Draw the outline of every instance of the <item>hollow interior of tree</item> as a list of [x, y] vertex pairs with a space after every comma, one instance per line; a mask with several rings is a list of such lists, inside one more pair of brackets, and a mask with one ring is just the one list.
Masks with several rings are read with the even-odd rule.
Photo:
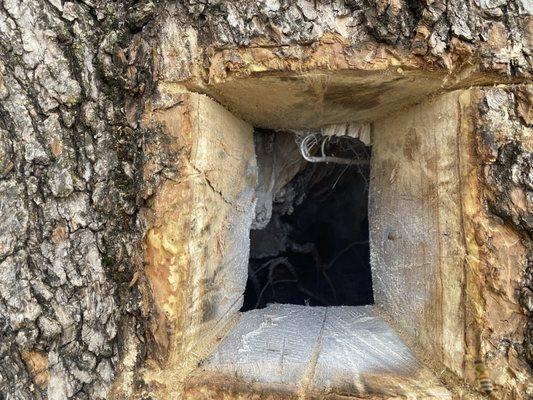
[[[279, 303], [317, 306], [360, 305], [373, 304], [373, 298], [369, 248], [368, 205], [370, 147], [366, 146], [360, 140], [346, 136], [307, 135], [302, 141], [312, 137], [315, 143], [310, 150], [320, 162], [306, 162], [298, 150], [298, 137], [285, 132], [256, 132], [256, 154], [259, 161], [258, 166], [260, 200], [256, 206], [255, 228], [250, 231], [250, 258], [248, 268], [248, 280], [244, 296], [243, 311], [264, 307], [267, 303]], [[278, 171], [284, 171], [288, 179], [294, 175], [285, 185], [271, 183], [273, 179], [279, 181]], [[284, 166], [287, 162], [293, 164], [300, 163], [300, 168], [289, 173]], [[343, 160], [347, 163], [321, 162], [331, 158]], [[281, 140], [284, 146], [276, 146]]]

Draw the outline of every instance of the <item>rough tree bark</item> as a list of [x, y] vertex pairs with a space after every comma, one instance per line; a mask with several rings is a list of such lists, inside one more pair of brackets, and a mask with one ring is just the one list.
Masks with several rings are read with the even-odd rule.
[[[525, 82], [531, 78], [531, 3], [526, 0], [441, 0], [416, 2], [405, 0], [300, 1], [274, 0], [225, 2], [221, 1], [81, 0], [0, 0], [0, 399], [96, 399], [118, 397], [108, 392], [117, 375], [131, 386], [131, 392], [150, 393], [139, 372], [156, 347], [150, 332], [151, 302], [143, 274], [144, 206], [162, 179], [180, 173], [172, 168], [173, 153], [152, 153], [168, 139], [156, 130], [147, 130], [139, 124], [145, 103], [159, 80], [190, 77], [192, 68], [209, 68], [202, 64], [214, 50], [240, 48], [255, 45], [309, 45], [335, 30], [344, 32], [351, 48], [367, 42], [384, 44], [444, 70], [462, 70], [466, 64], [477, 71], [480, 85], [495, 82]], [[531, 125], [531, 91], [524, 89], [496, 93], [494, 102], [480, 108], [479, 154], [484, 167], [488, 212], [519, 235], [531, 251], [533, 189], [531, 138], [512, 136], [513, 124]], [[532, 316], [532, 253], [519, 296], [525, 310]], [[524, 343], [508, 343], [519, 355], [533, 365], [533, 324], [530, 320]], [[509, 107], [508, 126], [490, 131], [483, 129], [496, 121], [491, 109]], [[201, 61], [184, 52], [191, 29], [205, 53]], [[517, 190], [525, 194], [526, 203], [509, 201]], [[167, 61], [173, 49], [180, 53], [180, 65]], [[343, 17], [344, 27], [334, 26], [336, 17]]]
[[152, 17], [155, 6], [153, 2], [115, 2], [9, 1], [0, 2], [0, 349], [0, 398], [19, 399], [103, 398], [114, 377], [126, 331], [135, 329], [142, 336], [137, 288], [134, 284], [134, 254], [141, 230], [135, 217], [139, 206], [136, 198], [140, 180], [138, 172], [142, 159], [142, 134], [133, 118], [127, 118], [128, 106], [139, 99], [151, 82], [151, 54], [141, 32]]

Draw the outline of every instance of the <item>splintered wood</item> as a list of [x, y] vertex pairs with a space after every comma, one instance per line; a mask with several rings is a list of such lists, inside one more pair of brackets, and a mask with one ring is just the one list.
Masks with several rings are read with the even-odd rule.
[[449, 393], [426, 368], [422, 366], [385, 321], [375, 315], [372, 306], [348, 307], [312, 307], [274, 304], [264, 309], [245, 312], [236, 326], [209, 358], [204, 361], [188, 380], [186, 392], [186, 399], [235, 398], [321, 398], [325, 395], [341, 395], [351, 399], [369, 395], [375, 398], [386, 398], [393, 396], [417, 395], [442, 399], [451, 398]]

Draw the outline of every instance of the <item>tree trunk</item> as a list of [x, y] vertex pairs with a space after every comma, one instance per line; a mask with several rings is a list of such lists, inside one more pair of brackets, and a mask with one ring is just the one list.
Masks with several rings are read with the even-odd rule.
[[[276, 0], [222, 2], [218, 1], [86, 0], [0, 0], [0, 399], [85, 399], [166, 397], [142, 374], [156, 362], [165, 363], [165, 349], [155, 331], [160, 328], [154, 291], [144, 271], [146, 229], [150, 228], [151, 201], [164, 182], [179, 177], [181, 149], [172, 148], [160, 123], [145, 123], [151, 109], [174, 106], [161, 88], [168, 83], [211, 94], [208, 86], [232, 76], [253, 75], [252, 62], [236, 59], [247, 51], [274, 52], [261, 66], [279, 72], [308, 68], [322, 71], [337, 68], [330, 63], [306, 65], [324, 38], [341, 47], [344, 57], [369, 45], [375, 58], [409, 60], [412, 69], [448, 73], [445, 90], [477, 85], [510, 84], [504, 89], [490, 90], [477, 109], [476, 139], [485, 211], [493, 222], [513, 231], [529, 253], [522, 267], [524, 275], [513, 302], [520, 302], [527, 326], [523, 338], [500, 335], [492, 355], [506, 360], [510, 351], [520, 363], [533, 366], [532, 278], [533, 190], [531, 140], [531, 23], [531, 4], [526, 0], [503, 1], [459, 0], [414, 2], [406, 0], [300, 1]], [[490, 227], [478, 227], [488, 241]], [[494, 110], [510, 110], [502, 119]], [[482, 290], [498, 292], [490, 283]]]
[[141, 149], [143, 134], [133, 117], [127, 118], [129, 109], [151, 85], [151, 55], [140, 33], [152, 15], [155, 5], [150, 2], [109, 2], [8, 1], [0, 3], [0, 360], [0, 398], [32, 399], [103, 398], [114, 377], [127, 331], [143, 337], [136, 277], [135, 253], [142, 230], [136, 218], [140, 202], [136, 197], [141, 181], [138, 171], [143, 159]]

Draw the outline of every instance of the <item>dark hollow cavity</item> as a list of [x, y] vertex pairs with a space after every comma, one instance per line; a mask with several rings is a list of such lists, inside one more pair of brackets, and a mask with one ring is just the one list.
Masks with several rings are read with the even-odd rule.
[[[303, 167], [297, 175], [274, 196], [271, 221], [262, 229], [250, 230], [251, 246], [247, 283], [242, 311], [266, 307], [270, 303], [283, 303], [316, 306], [362, 305], [373, 304], [372, 280], [369, 255], [368, 206], [369, 165], [346, 165], [319, 163], [302, 163]], [[370, 149], [356, 139], [345, 138], [330, 141], [327, 148], [330, 154], [341, 157], [349, 156], [370, 160]]]

